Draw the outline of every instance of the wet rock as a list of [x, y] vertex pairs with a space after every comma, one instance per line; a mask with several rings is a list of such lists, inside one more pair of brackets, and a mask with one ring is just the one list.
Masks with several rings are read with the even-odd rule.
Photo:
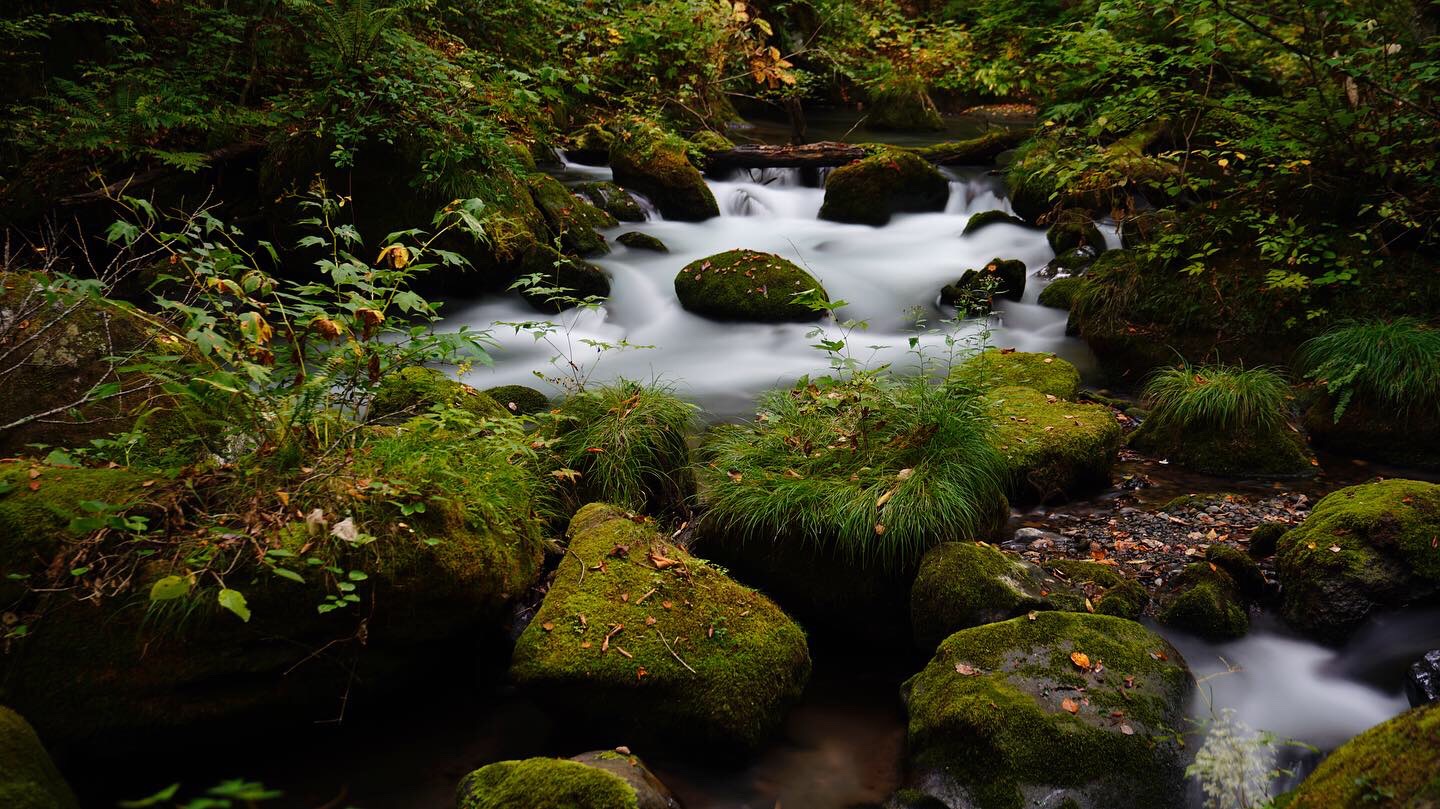
[[674, 278], [675, 291], [683, 308], [692, 312], [717, 319], [765, 322], [807, 321], [820, 319], [824, 313], [792, 299], [795, 294], [816, 288], [825, 297], [824, 290], [815, 278], [792, 262], [773, 254], [741, 249], [724, 252], [687, 264]]
[[487, 389], [483, 392], [508, 412], [517, 415], [530, 415], [550, 410], [549, 396], [538, 390], [524, 385], [506, 385]]
[[591, 123], [565, 137], [565, 155], [567, 159], [583, 165], [602, 166], [606, 164], [615, 135], [600, 124]]
[[1382, 807], [1386, 809], [1427, 809], [1440, 805], [1440, 738], [1440, 703], [1431, 703], [1411, 710], [1368, 730], [1336, 749], [1288, 796], [1287, 809], [1353, 809], [1357, 807]]
[[994, 224], [1009, 224], [1024, 227], [1030, 227], [1026, 221], [1002, 210], [989, 210], [975, 213], [967, 220], [967, 224], [962, 231], [963, 235], [970, 235]]
[[574, 195], [557, 180], [548, 174], [531, 174], [527, 180], [531, 193], [552, 231], [559, 239], [566, 252], [580, 256], [591, 256], [603, 254], [609, 251], [605, 238], [596, 230], [618, 226], [616, 218], [596, 207], [584, 198]]
[[647, 196], [666, 219], [682, 221], [702, 221], [719, 215], [718, 205], [698, 169], [689, 162], [686, 141], [642, 119], [629, 119], [618, 128], [610, 149], [610, 158], [615, 180], [620, 186], [633, 189]]
[[942, 301], [950, 305], [964, 308], [968, 312], [985, 313], [993, 307], [996, 298], [1018, 301], [1022, 298], [1026, 283], [1026, 267], [1022, 261], [994, 258], [981, 269], [967, 269], [957, 281], [942, 288], [940, 297]]
[[884, 151], [832, 171], [826, 181], [824, 202], [819, 214], [820, 218], [832, 221], [879, 226], [887, 223], [894, 213], [943, 211], [949, 197], [949, 181], [929, 162], [911, 153], [900, 151]]
[[585, 182], [574, 186], [574, 192], [582, 196], [593, 205], [621, 222], [640, 222], [646, 219], [645, 211], [638, 201], [626, 190], [611, 182]]
[[1078, 276], [1083, 274], [1094, 261], [1099, 253], [1095, 248], [1087, 245], [1070, 249], [1059, 254], [1035, 274], [1039, 277], [1046, 278], [1054, 278], [1058, 276]]
[[578, 301], [607, 298], [610, 293], [609, 279], [601, 268], [588, 262], [565, 255], [547, 245], [538, 245], [527, 255], [522, 268], [524, 274], [539, 277], [539, 284], [521, 289], [522, 298], [536, 310], [547, 313], [557, 313], [576, 306]]
[[1085, 282], [1083, 278], [1071, 277], [1065, 277], [1054, 280], [1043, 289], [1038, 297], [1038, 303], [1043, 306], [1066, 310], [1071, 309], [1076, 295], [1079, 293]]
[[1014, 503], [1042, 502], [1070, 496], [1107, 485], [1121, 439], [1121, 429], [1110, 409], [1101, 406], [1068, 402], [1056, 396], [1027, 387], [1000, 387], [985, 393], [989, 412], [996, 425], [995, 442], [1006, 462], [1009, 480], [1007, 492]]
[[1195, 563], [1187, 566], [1171, 583], [1175, 589], [1162, 606], [1157, 618], [1163, 623], [1213, 641], [1224, 641], [1242, 637], [1249, 629], [1249, 620], [1239, 587], [1229, 573], [1217, 566], [1201, 563]]
[[1299, 434], [1285, 426], [1228, 430], [1190, 425], [1162, 425], [1151, 419], [1131, 436], [1130, 445], [1138, 450], [1173, 462], [1185, 468], [1208, 474], [1257, 478], [1291, 478], [1312, 476], [1317, 470], [1310, 452]]
[[1052, 579], [1038, 566], [985, 545], [960, 542], [938, 544], [924, 555], [911, 592], [911, 620], [918, 648], [927, 650], [958, 630], [1000, 621], [1036, 610], [1064, 609], [1077, 603], [1076, 597], [1065, 600], [1059, 597], [1068, 588]]
[[1440, 650], [1433, 650], [1428, 652], [1418, 661], [1412, 664], [1407, 675], [1405, 688], [1408, 700], [1413, 707], [1427, 703], [1440, 701]]
[[632, 249], [649, 250], [654, 252], [669, 253], [668, 246], [660, 239], [651, 235], [634, 231], [630, 231], [620, 235], [616, 240], [621, 244]]
[[79, 804], [30, 725], [20, 715], [0, 705], [0, 805], [8, 809], [76, 809]]
[[1047, 240], [1057, 256], [1082, 247], [1089, 248], [1097, 254], [1106, 250], [1106, 244], [1103, 235], [1090, 218], [1079, 211], [1064, 211], [1060, 218], [1046, 233]]
[[669, 790], [636, 756], [614, 751], [593, 751], [569, 759], [537, 758], [496, 762], [472, 772], [463, 779], [457, 793], [457, 809], [680, 809], [681, 805]]

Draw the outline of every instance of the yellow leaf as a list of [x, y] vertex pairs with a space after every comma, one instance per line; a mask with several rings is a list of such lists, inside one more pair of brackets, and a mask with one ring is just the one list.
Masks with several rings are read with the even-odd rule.
[[1090, 660], [1087, 654], [1078, 651], [1071, 654], [1070, 658], [1076, 667], [1083, 669], [1088, 669], [1090, 666]]

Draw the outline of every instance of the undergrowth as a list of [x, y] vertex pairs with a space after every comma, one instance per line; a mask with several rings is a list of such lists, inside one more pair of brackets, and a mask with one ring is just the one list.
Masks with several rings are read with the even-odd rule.
[[1178, 428], [1203, 427], [1231, 431], [1278, 428], [1285, 424], [1289, 388], [1284, 378], [1276, 370], [1266, 367], [1246, 368], [1221, 364], [1198, 366], [1185, 363], [1178, 366], [1160, 369], [1153, 373], [1146, 384], [1144, 395], [1152, 408], [1151, 419], [1157, 426]]
[[1440, 414], [1440, 330], [1411, 317], [1402, 317], [1391, 321], [1373, 320], [1344, 323], [1305, 343], [1299, 352], [1299, 363], [1307, 378], [1314, 379], [1330, 393], [1335, 403], [1334, 417], [1337, 422], [1354, 399], [1387, 409], [1405, 418]]

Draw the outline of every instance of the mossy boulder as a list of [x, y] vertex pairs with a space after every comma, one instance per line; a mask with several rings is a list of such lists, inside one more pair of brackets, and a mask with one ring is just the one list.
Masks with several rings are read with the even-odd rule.
[[1066, 400], [1073, 400], [1078, 392], [1080, 377], [1078, 370], [1073, 364], [1052, 354], [1047, 354], [1000, 349], [987, 349], [952, 369], [948, 379], [949, 384], [967, 387], [982, 391], [1005, 387], [1025, 387]]
[[1249, 630], [1249, 619], [1239, 588], [1234, 579], [1223, 569], [1203, 563], [1192, 563], [1186, 567], [1176, 579], [1173, 594], [1166, 599], [1158, 615], [1159, 620], [1163, 623], [1213, 641], [1230, 640], [1241, 637]]
[[76, 799], [33, 730], [22, 716], [0, 705], [0, 805], [10, 809], [76, 809], [78, 805]]
[[575, 186], [573, 190], [597, 208], [608, 214], [619, 222], [638, 222], [645, 221], [646, 217], [644, 209], [628, 191], [611, 182], [584, 182]]
[[1045, 265], [1040, 274], [1051, 277], [1062, 274], [1070, 276], [1079, 276], [1086, 272], [1100, 254], [1100, 251], [1088, 246], [1083, 246], [1070, 249], [1060, 253]]
[[1118, 572], [1116, 567], [1096, 562], [1073, 560], [1058, 559], [1045, 561], [1041, 566], [1050, 576], [1076, 590], [1089, 601], [1088, 605], [1082, 602], [1078, 607], [1066, 607], [1071, 611], [1085, 611], [1135, 620], [1139, 618], [1150, 601], [1149, 594], [1142, 585]]
[[1377, 809], [1431, 809], [1440, 805], [1440, 702], [1414, 708], [1368, 730], [1336, 749], [1288, 796], [1287, 809], [1350, 809], [1354, 807], [1373, 807]]
[[566, 136], [564, 149], [567, 159], [585, 165], [600, 166], [606, 164], [615, 135], [609, 130], [599, 123], [590, 123]]
[[616, 184], [645, 194], [667, 220], [700, 221], [720, 215], [718, 205], [698, 169], [690, 163], [687, 151], [688, 144], [682, 139], [643, 119], [633, 118], [627, 120], [618, 128], [610, 149], [610, 158]]
[[1227, 573], [1233, 580], [1243, 598], [1251, 600], [1260, 600], [1268, 595], [1269, 586], [1259, 566], [1249, 554], [1232, 545], [1214, 544], [1206, 548], [1205, 555], [1206, 562]]
[[530, 415], [547, 411], [551, 408], [549, 396], [537, 389], [521, 385], [505, 385], [486, 389], [483, 393], [488, 396], [503, 409], [515, 415]]
[[557, 313], [576, 305], [573, 301], [609, 297], [610, 285], [608, 277], [601, 268], [588, 262], [567, 256], [546, 245], [539, 245], [528, 254], [522, 266], [522, 272], [529, 276], [538, 276], [539, 283], [521, 289], [521, 296], [536, 310], [547, 313]]
[[1177, 650], [1138, 623], [1110, 616], [1060, 612], [1042, 612], [956, 632], [943, 642], [926, 668], [906, 682], [901, 691], [907, 707], [909, 754], [913, 785], [949, 805], [991, 809], [1014, 809], [1044, 796], [1047, 805], [1115, 809], [1161, 809], [1184, 806], [1186, 757], [1175, 736], [1184, 728], [1186, 704], [1194, 683]]
[[1435, 597], [1440, 591], [1440, 552], [1435, 543], [1440, 534], [1440, 485], [1413, 480], [1395, 479], [1342, 488], [1319, 501], [1304, 522], [1280, 537], [1276, 562], [1283, 616], [1294, 628], [1326, 640], [1342, 640], [1374, 613]]
[[973, 214], [967, 221], [966, 225], [962, 231], [963, 235], [970, 235], [994, 224], [1009, 224], [1028, 228], [1028, 222], [1002, 210], [988, 210]]
[[948, 304], [966, 309], [965, 314], [975, 313], [982, 314], [989, 311], [997, 298], [1019, 301], [1023, 296], [1027, 278], [1026, 266], [1023, 261], [994, 258], [982, 268], [966, 270], [957, 281], [942, 288], [941, 300]]
[[867, 92], [869, 102], [865, 109], [866, 114], [865, 125], [871, 129], [902, 131], [936, 131], [945, 129], [944, 121], [929, 94], [924, 79], [915, 74], [892, 74], [883, 81], [869, 88]]
[[1112, 412], [1104, 406], [1072, 403], [1030, 388], [1020, 387], [1001, 387], [984, 394], [996, 427], [995, 443], [1005, 458], [1009, 472], [1009, 493], [1012, 503], [1045, 502], [1104, 487], [1108, 481], [1121, 441], [1121, 429]]
[[713, 255], [686, 265], [675, 277], [674, 286], [682, 307], [692, 312], [717, 319], [769, 322], [818, 320], [824, 313], [792, 300], [793, 295], [811, 289], [824, 290], [814, 277], [793, 263], [777, 255], [751, 250], [739, 249]]
[[1212, 475], [1273, 478], [1293, 478], [1313, 475], [1317, 470], [1312, 456], [1300, 435], [1285, 425], [1263, 428], [1248, 428], [1235, 430], [1159, 425], [1147, 420], [1130, 438], [1130, 445], [1137, 450], [1166, 459], [1187, 469]]
[[410, 366], [385, 375], [371, 404], [370, 419], [381, 423], [398, 423], [426, 413], [436, 406], [461, 409], [478, 419], [502, 418], [510, 414], [494, 398], [470, 386], [456, 381], [440, 370], [421, 366]]
[[630, 231], [620, 235], [616, 240], [621, 244], [631, 249], [646, 250], [662, 253], [669, 253], [668, 246], [660, 239], [652, 235], [634, 231]]
[[1251, 531], [1249, 550], [1254, 557], [1263, 559], [1272, 556], [1277, 549], [1279, 540], [1291, 527], [1288, 523], [1277, 521], [1267, 521], [1259, 524]]
[[719, 132], [707, 129], [698, 131], [687, 138], [696, 151], [705, 154], [728, 151], [735, 148], [735, 143]]
[[510, 675], [522, 686], [541, 694], [567, 718], [579, 717], [669, 743], [742, 750], [754, 748], [770, 735], [808, 680], [811, 664], [804, 632], [771, 601], [672, 544], [651, 527], [608, 505], [590, 504], [572, 518], [567, 553], [536, 616], [517, 641]]
[[678, 809], [679, 804], [670, 792], [636, 756], [610, 751], [596, 751], [567, 759], [537, 758], [496, 762], [472, 772], [463, 779], [457, 793], [457, 809]]
[[934, 166], [922, 158], [908, 152], [888, 150], [835, 169], [827, 178], [820, 218], [832, 221], [880, 226], [886, 224], [894, 213], [943, 211], [949, 196], [949, 182]]
[[554, 234], [558, 237], [566, 252], [581, 256], [595, 256], [609, 251], [605, 238], [596, 230], [618, 226], [616, 218], [592, 204], [586, 199], [573, 194], [555, 178], [545, 174], [537, 173], [530, 175], [527, 181], [532, 195]]
[[1085, 282], [1084, 278], [1076, 277], [1062, 277], [1052, 281], [1042, 289], [1038, 297], [1038, 303], [1043, 306], [1060, 309], [1068, 311], [1071, 307], [1076, 295]]
[[1036, 565], [987, 545], [973, 543], [947, 542], [931, 548], [922, 559], [911, 592], [911, 621], [917, 644], [923, 650], [933, 649], [940, 641], [959, 630], [1005, 620], [1031, 611], [1063, 608], [1058, 599], [1049, 598], [1052, 591], [1065, 589]]
[[1093, 221], [1078, 211], [1066, 211], [1049, 229], [1046, 234], [1047, 241], [1057, 256], [1083, 247], [1092, 249], [1096, 254], [1106, 251], [1106, 243], [1103, 235]]
[[1304, 428], [1315, 444], [1336, 452], [1380, 461], [1398, 466], [1440, 472], [1440, 413], [1419, 406], [1406, 416], [1357, 398], [1350, 403], [1337, 421], [1334, 416], [1335, 402], [1328, 394], [1317, 395], [1304, 414]]

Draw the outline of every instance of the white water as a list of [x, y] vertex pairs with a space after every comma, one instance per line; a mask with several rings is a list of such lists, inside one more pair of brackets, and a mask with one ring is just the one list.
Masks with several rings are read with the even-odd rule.
[[[766, 170], [728, 181], [709, 181], [723, 215], [698, 224], [656, 219], [605, 231], [614, 251], [593, 261], [610, 275], [613, 294], [601, 310], [565, 313], [553, 319], [562, 327], [551, 339], [574, 350], [574, 359], [599, 381], [620, 377], [668, 382], [715, 417], [727, 418], [747, 413], [758, 393], [828, 369], [828, 358], [812, 346], [814, 324], [763, 324], [713, 321], [682, 310], [673, 290], [674, 277], [686, 263], [729, 249], [746, 248], [779, 254], [809, 269], [833, 298], [847, 301], [838, 318], [868, 321], [869, 329], [851, 336], [855, 357], [911, 370], [917, 362], [908, 345], [917, 313], [932, 327], [954, 314], [938, 306], [939, 288], [995, 257], [1023, 260], [1032, 274], [1054, 256], [1040, 230], [999, 224], [971, 236], [960, 235], [971, 213], [1007, 208], [999, 181], [979, 173], [952, 176], [951, 195], [944, 213], [900, 215], [881, 228], [818, 220], [824, 190], [802, 186], [797, 170]], [[489, 329], [500, 344], [492, 353], [496, 366], [475, 369], [464, 380], [480, 388], [519, 382], [557, 393], [555, 385], [536, 379], [534, 372], [556, 375], [554, 346], [497, 323], [534, 320], [539, 316], [513, 294], [455, 306], [444, 325]], [[1083, 342], [1064, 336], [1066, 313], [1034, 303], [1045, 281], [1031, 277], [1022, 303], [1001, 303], [990, 344], [1023, 350], [1054, 352], [1087, 369], [1094, 361]], [[669, 254], [632, 250], [614, 242], [616, 236], [631, 229], [656, 236], [669, 246]], [[600, 354], [580, 341], [588, 339], [613, 343], [623, 339], [649, 349]], [[609, 169], [567, 165], [570, 179], [609, 179]], [[920, 332], [920, 343], [933, 359], [944, 356], [943, 336]]]

